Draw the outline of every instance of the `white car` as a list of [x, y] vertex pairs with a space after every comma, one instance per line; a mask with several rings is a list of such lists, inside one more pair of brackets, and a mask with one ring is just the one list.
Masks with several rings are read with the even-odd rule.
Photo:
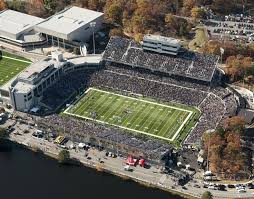
[[124, 166], [124, 170], [127, 171], [131, 171], [132, 170], [130, 166], [129, 165], [125, 165], [127, 166]]
[[239, 189], [238, 188], [238, 193], [243, 193], [247, 191], [243, 188]]
[[208, 186], [208, 189], [216, 190], [215, 186]]

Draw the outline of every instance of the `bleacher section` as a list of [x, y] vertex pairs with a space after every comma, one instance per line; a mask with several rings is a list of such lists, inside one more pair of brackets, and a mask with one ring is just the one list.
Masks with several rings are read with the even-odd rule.
[[107, 61], [129, 65], [135, 67], [143, 68], [148, 69], [154, 72], [154, 71], [182, 76], [209, 82], [211, 81], [217, 65], [218, 57], [211, 55], [204, 55], [199, 53], [186, 51], [181, 52], [176, 56], [165, 55], [161, 54], [157, 54], [153, 52], [145, 51], [137, 44], [133, 41], [129, 39], [118, 37], [111, 37], [103, 56], [103, 59]]

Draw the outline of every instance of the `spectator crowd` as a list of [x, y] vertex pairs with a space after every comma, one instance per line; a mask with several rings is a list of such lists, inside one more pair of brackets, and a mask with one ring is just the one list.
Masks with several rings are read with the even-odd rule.
[[103, 56], [103, 59], [109, 61], [142, 68], [154, 71], [171, 74], [175, 74], [180, 76], [203, 80], [204, 81], [211, 81], [212, 77], [218, 61], [218, 57], [211, 55], [200, 54], [200, 53], [183, 50], [179, 51], [178, 56], [173, 56], [158, 54], [147, 51], [145, 51], [131, 40], [119, 37], [111, 37]]
[[[197, 107], [203, 112], [201, 116], [185, 141], [185, 144], [198, 143], [202, 134], [207, 130], [216, 128], [216, 127], [224, 117], [231, 116], [235, 114], [238, 106], [238, 102], [232, 92], [226, 88], [217, 86], [211, 88], [211, 82], [201, 80], [194, 77], [192, 78], [181, 75], [156, 72], [147, 67], [137, 67], [142, 63], [140, 57], [135, 66], [128, 64], [118, 63], [122, 60], [137, 60], [134, 55], [135, 54], [139, 56], [139, 45], [127, 39], [112, 38], [104, 55], [108, 60], [110, 56], [115, 58], [110, 61], [106, 61], [104, 68], [92, 69], [81, 69], [72, 71], [67, 73], [54, 85], [47, 90], [44, 94], [43, 103], [52, 108], [61, 107], [71, 96], [75, 97], [89, 87], [96, 87], [111, 90], [125, 94], [136, 94], [151, 98], [165, 102], [174, 102]], [[113, 141], [127, 140], [122, 143], [135, 147], [143, 145], [141, 139], [135, 140], [132, 136], [128, 137], [126, 133], [117, 133], [121, 130], [113, 128], [111, 132], [108, 127], [104, 127], [98, 124], [82, 121], [74, 118], [70, 119], [63, 124], [68, 125], [65, 129], [70, 131], [72, 136], [78, 139], [84, 133], [95, 133], [94, 137], [106, 136]], [[217, 82], [217, 75], [214, 67], [207, 67], [203, 61], [210, 59], [215, 61], [214, 57], [204, 58], [205, 57], [194, 53], [195, 57], [195, 63], [190, 70], [193, 72], [199, 69], [197, 65], [202, 65], [204, 74], [213, 73], [212, 81]], [[164, 62], [161, 62], [160, 56], [164, 56], [156, 54], [152, 56], [146, 56], [149, 54], [144, 54], [143, 61], [149, 60], [157, 64], [162, 68]], [[64, 118], [59, 118], [51, 120], [52, 126], [59, 126], [64, 125], [55, 122]], [[135, 51], [132, 58], [126, 54], [126, 50], [131, 48]], [[183, 72], [184, 64], [175, 70]], [[200, 73], [195, 72], [196, 76]], [[209, 63], [213, 62], [210, 60]]]

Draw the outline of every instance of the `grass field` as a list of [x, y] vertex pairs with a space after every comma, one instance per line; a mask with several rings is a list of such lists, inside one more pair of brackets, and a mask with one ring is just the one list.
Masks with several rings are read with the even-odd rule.
[[30, 61], [24, 58], [18, 57], [20, 56], [13, 55], [9, 53], [3, 52], [2, 58], [0, 61], [0, 87], [14, 77], [23, 70], [30, 64]]
[[149, 100], [125, 96], [106, 91], [100, 90], [93, 88], [89, 88], [86, 93], [82, 98], [65, 110], [65, 114], [71, 115], [80, 118], [91, 120], [110, 125], [116, 126], [120, 128], [134, 132], [143, 134], [166, 140], [172, 142], [179, 136], [184, 127], [192, 117], [195, 112], [190, 109], [184, 109], [183, 107], [173, 106], [165, 104], [160, 104]]

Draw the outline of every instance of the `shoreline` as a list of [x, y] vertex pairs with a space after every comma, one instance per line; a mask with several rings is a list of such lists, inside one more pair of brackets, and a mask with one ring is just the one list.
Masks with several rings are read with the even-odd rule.
[[[172, 189], [170, 189], [162, 185], [160, 185], [156, 183], [150, 182], [140, 178], [136, 178], [132, 176], [127, 173], [115, 171], [112, 169], [108, 168], [104, 165], [100, 165], [100, 167], [94, 163], [93, 163], [79, 159], [77, 159], [72, 156], [71, 156], [70, 160], [78, 160], [80, 164], [78, 165], [90, 168], [95, 170], [98, 172], [103, 172], [112, 175], [120, 177], [123, 180], [130, 180], [140, 184], [148, 188], [153, 188], [161, 190], [167, 192], [171, 193], [172, 195], [176, 195], [185, 198], [189, 199], [187, 198], [197, 199], [198, 197]], [[54, 152], [50, 147], [49, 150], [45, 150], [39, 145], [33, 144], [35, 145], [30, 145], [18, 140], [19, 139], [15, 139], [15, 135], [11, 137], [7, 138], [7, 140], [14, 144], [16, 144], [25, 148], [35, 153], [41, 154], [56, 160], [57, 161], [58, 157], [57, 159], [58, 154]]]

